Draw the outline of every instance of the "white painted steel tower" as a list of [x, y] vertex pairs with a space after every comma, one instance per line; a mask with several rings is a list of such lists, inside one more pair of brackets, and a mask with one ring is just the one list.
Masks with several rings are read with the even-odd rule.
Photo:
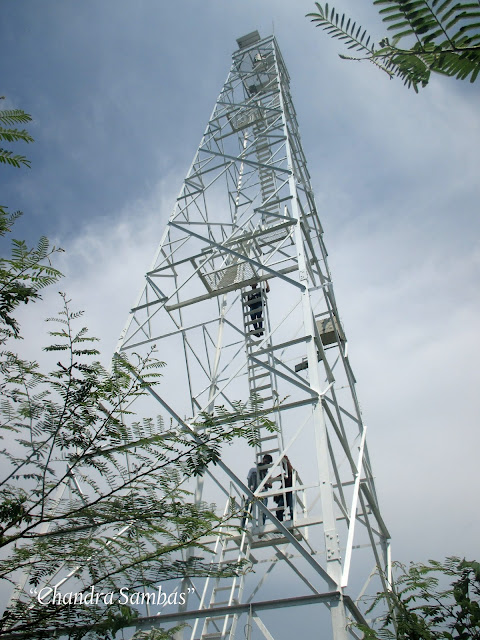
[[[363, 620], [361, 597], [387, 585], [389, 577], [389, 535], [381, 515], [365, 439], [366, 430], [357, 400], [346, 335], [336, 303], [322, 233], [290, 93], [288, 73], [274, 36], [261, 39], [257, 31], [239, 39], [232, 65], [178, 197], [144, 287], [119, 344], [119, 352], [138, 351], [155, 343], [168, 371], [156, 397], [165, 413], [191, 426], [201, 413], [221, 404], [234, 411], [236, 401], [258, 400], [260, 445], [255, 452], [242, 442], [226, 449], [222, 460], [197, 486], [197, 497], [222, 507], [245, 505], [246, 529], [241, 536], [232, 525], [205, 543], [213, 549], [215, 562], [221, 566], [239, 558], [249, 559], [254, 571], [238, 578], [192, 580], [188, 587], [196, 590], [180, 612], [159, 616], [163, 625], [188, 621], [182, 637], [194, 639], [261, 638], [292, 638], [292, 634], [339, 640], [359, 636], [351, 622]], [[274, 434], [265, 430], [259, 418], [266, 413], [279, 429]], [[159, 618], [140, 621], [138, 627], [150, 628]], [[250, 489], [246, 480], [250, 468]]]

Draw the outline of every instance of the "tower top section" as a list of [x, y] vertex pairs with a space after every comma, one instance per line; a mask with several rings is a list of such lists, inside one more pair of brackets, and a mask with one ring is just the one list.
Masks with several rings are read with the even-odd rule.
[[239, 49], [247, 48], [253, 45], [261, 40], [261, 38], [257, 30], [252, 32], [241, 37], [237, 39], [237, 42]]

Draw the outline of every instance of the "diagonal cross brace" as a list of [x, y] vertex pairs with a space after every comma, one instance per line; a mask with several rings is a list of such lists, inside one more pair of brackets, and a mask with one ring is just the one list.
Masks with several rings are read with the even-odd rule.
[[[297, 551], [327, 583], [329, 588], [336, 591], [341, 589], [326, 571], [297, 540], [292, 534], [268, 509], [261, 501], [257, 501], [257, 506], [262, 512], [276, 527], [288, 541]], [[150, 393], [159, 403], [185, 430], [189, 432], [193, 439], [200, 444], [201, 442], [191, 425], [184, 421], [150, 386], [146, 385], [141, 376], [136, 376], [138, 380], [142, 382]], [[254, 494], [231, 470], [220, 458], [216, 463], [251, 501], [256, 499]]]
[[302, 292], [306, 289], [305, 285], [287, 277], [281, 273], [241, 253], [229, 248], [210, 239], [194, 232], [182, 226], [170, 221], [168, 225], [186, 233], [222, 251], [230, 254], [240, 259], [247, 261], [257, 268], [265, 271], [273, 276], [280, 278], [300, 289]]

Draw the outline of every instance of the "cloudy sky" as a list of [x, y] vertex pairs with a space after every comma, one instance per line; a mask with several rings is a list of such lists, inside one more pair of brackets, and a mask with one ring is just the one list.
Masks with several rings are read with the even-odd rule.
[[[339, 60], [340, 43], [330, 39], [303, 16], [315, 8], [311, 0], [220, 0], [64, 1], [2, 0], [0, 75], [4, 108], [21, 108], [32, 114], [35, 143], [21, 150], [33, 161], [31, 170], [0, 169], [1, 204], [25, 211], [15, 235], [33, 241], [43, 233], [67, 251], [56, 262], [66, 276], [61, 286], [85, 312], [90, 328], [101, 338], [105, 355], [112, 352], [138, 291], [227, 72], [237, 37], [256, 29], [264, 36], [275, 32], [291, 77], [291, 88], [327, 245], [341, 317], [349, 337], [350, 356], [358, 382], [358, 392], [369, 431], [369, 446], [385, 518], [393, 537], [393, 557], [405, 562], [456, 555], [479, 559], [480, 512], [478, 505], [480, 431], [479, 418], [480, 306], [478, 292], [480, 259], [478, 203], [480, 199], [479, 82], [474, 85], [436, 76], [418, 96], [370, 65]], [[23, 347], [31, 356], [45, 341], [41, 319], [54, 313], [60, 303], [52, 290], [42, 304], [22, 315], [26, 337]], [[373, 8], [344, 0], [340, 5], [379, 39], [384, 29]]]

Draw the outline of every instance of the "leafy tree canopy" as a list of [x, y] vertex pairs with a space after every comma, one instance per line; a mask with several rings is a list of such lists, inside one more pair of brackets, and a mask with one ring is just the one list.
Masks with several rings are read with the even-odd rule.
[[[209, 465], [218, 462], [222, 446], [240, 436], [253, 445], [258, 442], [258, 423], [273, 431], [273, 422], [257, 415], [255, 399], [245, 405], [238, 403], [230, 411], [218, 406], [213, 415], [202, 415], [189, 427], [135, 415], [136, 402], [160, 381], [162, 364], [152, 351], [144, 357], [133, 356], [131, 360], [117, 355], [108, 371], [97, 360], [96, 339], [80, 324], [82, 314], [73, 310], [64, 294], [61, 313], [52, 319], [51, 344], [44, 349], [59, 358], [52, 371], [42, 371], [38, 363], [19, 358], [12, 346], [22, 333], [15, 314], [20, 304], [38, 300], [42, 289], [58, 280], [61, 274], [49, 262], [56, 249], [43, 237], [32, 250], [22, 241], [13, 240], [11, 254], [0, 258], [0, 492], [0, 585], [16, 590], [0, 621], [0, 638], [50, 638], [66, 635], [70, 638], [113, 638], [117, 630], [130, 625], [142, 608], [115, 598], [98, 602], [75, 601], [47, 602], [38, 600], [39, 589], [55, 590], [86, 596], [89, 592], [118, 594], [122, 588], [135, 593], [174, 579], [187, 579], [194, 576], [236, 576], [248, 568], [243, 560], [220, 570], [213, 563], [204, 539], [224, 529], [227, 522], [232, 530], [239, 529], [244, 507], [233, 502], [228, 514], [217, 516], [214, 506], [195, 501], [188, 488], [188, 480], [202, 475]], [[10, 231], [20, 212], [9, 215], [5, 207], [0, 207], [0, 236]], [[8, 124], [30, 121], [31, 117], [17, 110], [0, 113], [1, 122]], [[26, 132], [1, 129], [0, 134], [5, 141], [32, 140]], [[136, 637], [170, 638], [175, 629], [157, 629], [149, 634], [141, 633]], [[2, 162], [15, 166], [28, 165], [27, 159], [4, 153]]]
[[[349, 50], [359, 53], [358, 57], [339, 55], [345, 60], [368, 60], [384, 71], [391, 77], [398, 76], [403, 80], [404, 84], [418, 92], [418, 88], [427, 86], [432, 71], [472, 82], [476, 80], [480, 71], [480, 0], [463, 1], [455, 0], [374, 0], [373, 4], [379, 7], [379, 14], [387, 25], [388, 34], [376, 45], [366, 31], [352, 19], [338, 13], [334, 7], [316, 2], [317, 12], [307, 14], [317, 26], [322, 28], [332, 37], [341, 40]], [[401, 47], [405, 39], [409, 45]]]
[[427, 564], [412, 564], [408, 567], [399, 563], [395, 564], [396, 573], [394, 588], [390, 591], [379, 593], [370, 608], [370, 612], [378, 605], [387, 606], [388, 613], [380, 618], [380, 627], [379, 631], [364, 627], [360, 627], [364, 634], [364, 640], [480, 640], [480, 563], [455, 557], [451, 557], [442, 562], [430, 560]]

